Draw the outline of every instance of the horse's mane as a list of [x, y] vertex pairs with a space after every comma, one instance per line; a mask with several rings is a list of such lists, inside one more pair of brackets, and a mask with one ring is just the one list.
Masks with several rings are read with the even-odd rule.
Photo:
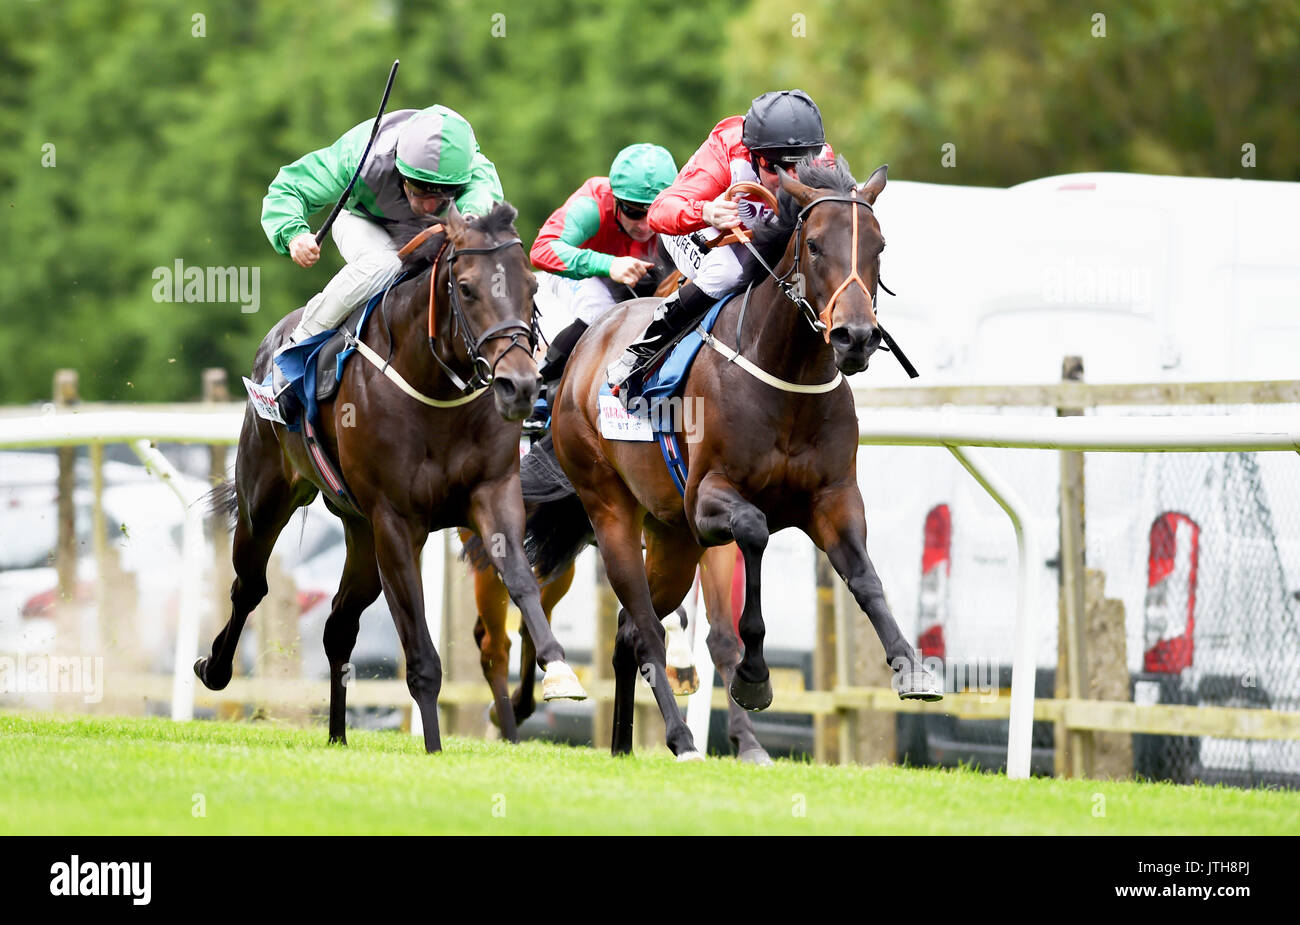
[[[517, 210], [507, 202], [497, 202], [485, 215], [465, 216], [466, 223], [479, 232], [488, 235], [518, 235], [513, 223], [517, 215]], [[427, 269], [436, 258], [446, 237], [444, 232], [430, 237], [402, 260], [403, 269]], [[429, 226], [438, 223], [438, 217], [430, 216], [409, 221], [400, 221], [390, 229], [390, 236], [400, 248]]]
[[[816, 163], [806, 158], [797, 164], [796, 173], [798, 180], [806, 186], [840, 195], [848, 195], [857, 184], [844, 157], [840, 154], [833, 164]], [[777, 193], [778, 211], [773, 221], [757, 226], [754, 235], [756, 243], [763, 247], [784, 250], [793, 231], [802, 207], [796, 199], [781, 188]]]

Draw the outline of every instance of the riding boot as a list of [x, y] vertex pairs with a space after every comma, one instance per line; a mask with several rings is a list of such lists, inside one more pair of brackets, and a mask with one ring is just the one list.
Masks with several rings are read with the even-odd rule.
[[[628, 346], [619, 359], [607, 368], [607, 380], [611, 388], [624, 385], [629, 379], [649, 366], [679, 335], [702, 317], [717, 299], [701, 291], [689, 281], [666, 298], [656, 310], [652, 321], [638, 339]], [[622, 397], [628, 390], [620, 388], [619, 393]]]
[[562, 374], [572, 351], [588, 326], [586, 322], [577, 319], [556, 335], [547, 352], [539, 374], [544, 384], [558, 381]]

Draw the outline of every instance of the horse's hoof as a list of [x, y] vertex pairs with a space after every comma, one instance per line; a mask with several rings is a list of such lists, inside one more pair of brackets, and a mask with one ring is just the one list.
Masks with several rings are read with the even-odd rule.
[[690, 750], [677, 755], [675, 759], [677, 763], [690, 762], [704, 762], [704, 757], [698, 750]]
[[900, 670], [895, 674], [893, 682], [901, 700], [918, 700], [930, 702], [943, 700], [942, 686], [928, 668], [920, 667], [908, 667]]
[[685, 668], [677, 668], [670, 665], [666, 667], [666, 674], [672, 693], [677, 696], [689, 696], [698, 691], [700, 685], [698, 673], [693, 665]]
[[228, 670], [223, 676], [219, 676], [211, 670], [212, 666], [209, 658], [203, 657], [195, 661], [193, 668], [196, 675], [207, 689], [215, 691], [223, 690], [229, 683], [231, 676]]
[[773, 760], [763, 748], [760, 747], [742, 752], [737, 756], [740, 762], [760, 767], [769, 767], [774, 765]]
[[733, 677], [730, 688], [731, 697], [738, 705], [747, 710], [753, 712], [764, 710], [770, 705], [773, 699], [773, 689], [769, 677], [760, 682], [749, 682], [742, 679], [738, 674]]
[[549, 663], [546, 667], [546, 673], [542, 683], [543, 700], [548, 701], [559, 699], [586, 700], [588, 695], [572, 669], [565, 663], [561, 661]]

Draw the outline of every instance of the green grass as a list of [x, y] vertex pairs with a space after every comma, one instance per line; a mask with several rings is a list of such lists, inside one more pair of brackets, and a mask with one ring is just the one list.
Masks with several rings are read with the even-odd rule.
[[[506, 834], [581, 833], [861, 833], [1294, 834], [1300, 830], [1300, 793], [1123, 782], [1015, 780], [968, 770], [947, 771], [886, 767], [824, 767], [785, 761], [761, 770], [725, 758], [678, 766], [665, 751], [616, 760], [604, 752], [532, 742], [520, 746], [450, 737], [441, 755], [426, 756], [419, 741], [405, 734], [350, 732], [348, 749], [326, 746], [324, 728], [285, 728], [268, 724], [0, 714], [0, 835], [20, 834], [439, 833]], [[205, 815], [195, 815], [200, 794]]]

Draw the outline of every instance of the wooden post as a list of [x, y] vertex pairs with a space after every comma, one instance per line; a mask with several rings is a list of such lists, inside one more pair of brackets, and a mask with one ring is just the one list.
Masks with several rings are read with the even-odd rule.
[[[1089, 569], [1086, 573], [1086, 603], [1085, 632], [1089, 641], [1087, 670], [1088, 685], [1084, 693], [1086, 698], [1107, 701], [1131, 701], [1131, 693], [1126, 654], [1125, 611], [1122, 600], [1104, 598], [1105, 577], [1102, 571]], [[1087, 776], [1102, 779], [1129, 779], [1133, 773], [1133, 747], [1131, 733], [1095, 731], [1091, 733], [1090, 765]]]
[[[484, 699], [480, 703], [457, 705], [450, 704], [440, 707], [445, 721], [440, 731], [447, 734], [485, 737], [488, 722], [485, 708], [491, 701], [491, 693], [483, 677], [479, 652], [474, 637], [474, 627], [478, 616], [469, 564], [459, 559], [460, 545], [456, 531], [450, 529], [443, 543], [444, 557], [442, 640], [440, 650], [444, 681], [468, 682], [479, 681]], [[433, 534], [430, 542], [444, 539], [440, 534]]]
[[[825, 554], [819, 550], [815, 552], [816, 606], [816, 623], [813, 666], [813, 688], [819, 691], [832, 691], [839, 682], [838, 661], [838, 635], [835, 594], [839, 579]], [[840, 716], [820, 715], [814, 717], [814, 758], [820, 764], [838, 764], [842, 761], [840, 735], [840, 728], [843, 721]]]
[[[1060, 455], [1060, 526], [1058, 640], [1058, 660], [1055, 691], [1057, 697], [1079, 698], [1088, 684], [1084, 673], [1087, 662], [1084, 634], [1086, 549], [1084, 455], [1080, 452], [1062, 451]], [[1058, 776], [1083, 777], [1088, 774], [1091, 734], [1080, 730], [1071, 730], [1062, 722], [1055, 725], [1055, 769]], [[1083, 364], [1081, 356], [1066, 356], [1062, 365], [1062, 382], [1077, 382], [1083, 380]], [[1058, 417], [1083, 415], [1083, 408], [1057, 408]]]
[[[857, 604], [843, 581], [835, 578], [834, 604], [841, 633], [843, 676], [847, 685], [857, 687], [890, 687], [893, 675], [882, 645], [869, 618]], [[897, 756], [897, 720], [894, 712], [857, 710], [843, 726], [841, 759], [866, 765], [895, 763]]]
[[[608, 581], [602, 558], [597, 551], [596, 562], [596, 601], [595, 638], [592, 645], [592, 657], [591, 676], [594, 681], [609, 681], [613, 679], [612, 659], [620, 605], [616, 596]], [[612, 743], [613, 703], [596, 700], [593, 710], [593, 746], [608, 751]]]
[[[79, 629], [75, 600], [78, 552], [76, 535], [75, 478], [76, 447], [61, 447], [57, 450], [58, 462], [57, 491], [57, 542], [55, 554], [58, 600], [56, 607], [56, 648], [63, 652], [77, 652], [80, 646]], [[78, 372], [70, 369], [60, 369], [55, 372], [53, 380], [53, 402], [56, 412], [71, 406], [79, 400], [78, 387]]]

